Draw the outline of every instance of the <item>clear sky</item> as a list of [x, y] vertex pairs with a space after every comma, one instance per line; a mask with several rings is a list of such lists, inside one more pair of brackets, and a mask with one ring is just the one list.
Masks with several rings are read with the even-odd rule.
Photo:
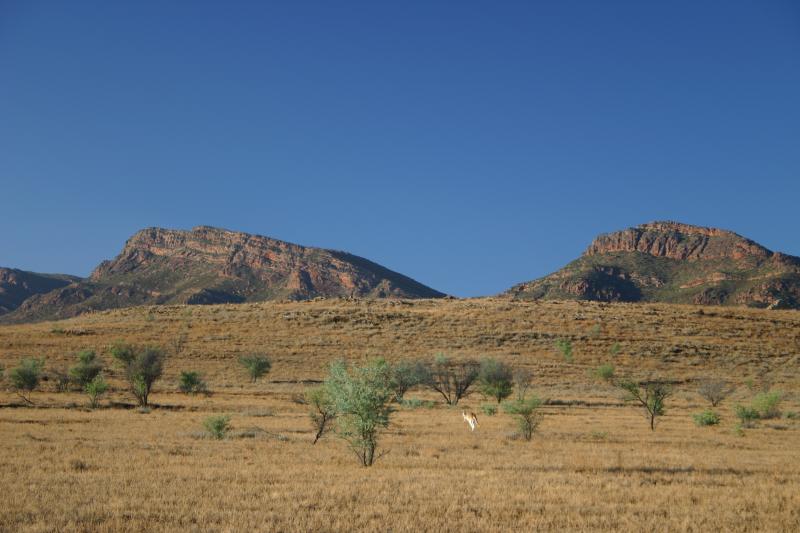
[[800, 3], [794, 0], [481, 2], [459, 1], [111, 2], [0, 0], [0, 266], [85, 275], [101, 260], [115, 256], [132, 233], [148, 225], [176, 228], [212, 225], [359, 254], [458, 297], [490, 294], [553, 271], [580, 254], [595, 235], [662, 218], [730, 229], [777, 250], [800, 256]]

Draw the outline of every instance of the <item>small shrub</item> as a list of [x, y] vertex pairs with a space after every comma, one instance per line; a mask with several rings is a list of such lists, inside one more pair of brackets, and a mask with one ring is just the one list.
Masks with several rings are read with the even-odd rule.
[[784, 413], [784, 417], [787, 419], [792, 420], [796, 420], [800, 419], [800, 413], [793, 411], [788, 411]]
[[410, 409], [417, 409], [422, 408], [431, 409], [436, 406], [436, 402], [429, 400], [423, 400], [415, 398], [406, 399], [402, 400], [401, 405], [404, 407]]
[[758, 393], [753, 399], [751, 405], [754, 410], [758, 412], [759, 418], [766, 419], [778, 418], [782, 415], [779, 407], [782, 397], [781, 393], [776, 391], [771, 392], [766, 392]]
[[618, 356], [621, 351], [621, 346], [619, 342], [616, 342], [610, 347], [609, 352], [612, 356]]
[[518, 367], [514, 369], [513, 376], [514, 386], [516, 390], [516, 396], [518, 400], [524, 400], [532, 384], [533, 378], [533, 372], [528, 368]]
[[478, 378], [481, 392], [488, 397], [494, 398], [498, 404], [511, 395], [513, 386], [513, 372], [510, 366], [491, 358], [486, 358], [481, 361], [479, 374]]
[[83, 472], [89, 470], [90, 468], [88, 464], [82, 460], [78, 459], [74, 459], [70, 461], [70, 465], [71, 469], [77, 472]]
[[555, 346], [562, 356], [565, 361], [569, 363], [573, 362], [573, 352], [572, 343], [570, 339], [562, 338], [555, 341]]
[[192, 371], [182, 371], [179, 380], [179, 388], [182, 393], [189, 394], [208, 393], [207, 385], [198, 372]]
[[210, 437], [219, 440], [224, 439], [227, 435], [230, 429], [230, 422], [231, 418], [230, 415], [215, 415], [207, 418], [203, 421], [203, 425]]
[[56, 370], [51, 372], [51, 377], [55, 385], [56, 391], [60, 393], [67, 392], [70, 388], [72, 381], [68, 373], [60, 370]]
[[425, 381], [427, 374], [425, 365], [419, 361], [402, 361], [392, 366], [392, 385], [395, 395], [395, 402], [402, 403], [405, 393], [412, 388], [421, 384]]
[[613, 365], [607, 363], [601, 365], [594, 370], [594, 376], [598, 379], [603, 380], [609, 382], [614, 379], [615, 373], [615, 369]]
[[324, 434], [336, 416], [335, 408], [326, 388], [322, 385], [311, 389], [306, 393], [307, 402], [312, 408], [309, 415], [314, 430], [315, 436], [312, 444], [315, 444]]
[[740, 405], [736, 405], [734, 409], [735, 415], [739, 420], [739, 424], [741, 428], [749, 428], [754, 427], [755, 421], [759, 419], [759, 412], [752, 407]]
[[102, 370], [103, 365], [97, 358], [96, 353], [91, 350], [83, 350], [77, 354], [77, 363], [69, 369], [69, 374], [72, 379], [80, 389], [84, 389]]
[[20, 397], [30, 405], [34, 405], [30, 398], [30, 394], [38, 387], [45, 362], [44, 358], [40, 359], [28, 358], [20, 360], [20, 364], [9, 372], [9, 377], [12, 386]]
[[497, 405], [491, 404], [483, 404], [482, 403], [481, 408], [482, 413], [488, 416], [494, 416], [497, 412]]
[[123, 368], [130, 388], [140, 407], [147, 407], [150, 393], [153, 385], [162, 375], [165, 353], [159, 346], [145, 346], [139, 347], [123, 343], [115, 343], [111, 349], [111, 354]]
[[542, 400], [536, 397], [532, 397], [524, 400], [517, 400], [504, 403], [503, 406], [505, 412], [511, 415], [516, 419], [520, 435], [526, 440], [530, 441], [541, 420], [539, 409], [543, 403]]
[[719, 424], [720, 420], [720, 416], [715, 412], [709, 409], [702, 412], [692, 415], [694, 421], [696, 425], [701, 426], [710, 426]]
[[726, 381], [719, 379], [708, 379], [703, 381], [698, 388], [698, 394], [709, 402], [712, 407], [717, 407], [721, 402], [735, 391], [735, 388]]
[[246, 356], [240, 356], [239, 361], [240, 365], [244, 368], [252, 383], [256, 383], [258, 380], [269, 372], [271, 368], [271, 362], [266, 356], [258, 354], [253, 354]]
[[90, 382], [85, 385], [84, 389], [89, 398], [91, 408], [97, 408], [99, 397], [103, 395], [108, 389], [108, 385], [104, 380], [102, 375], [98, 375]]

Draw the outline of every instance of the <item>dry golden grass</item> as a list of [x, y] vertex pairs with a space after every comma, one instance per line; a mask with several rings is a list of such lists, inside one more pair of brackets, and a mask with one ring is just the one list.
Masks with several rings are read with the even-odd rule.
[[[565, 530], [796, 531], [800, 529], [800, 423], [796, 420], [765, 421], [737, 436], [731, 406], [751, 396], [742, 381], [766, 373], [785, 394], [784, 409], [797, 411], [800, 313], [712, 308], [657, 305], [610, 305], [567, 303], [511, 303], [499, 299], [405, 303], [325, 301], [232, 306], [148, 308], [100, 313], [58, 323], [0, 327], [0, 363], [8, 369], [22, 356], [47, 356], [49, 370], [70, 365], [75, 351], [88, 347], [102, 352], [114, 339], [166, 344], [183, 330], [189, 332], [185, 350], [169, 359], [165, 379], [158, 383], [152, 401], [160, 406], [148, 414], [121, 408], [83, 409], [85, 396], [47, 391], [33, 394], [38, 408], [24, 408], [11, 392], [0, 393], [0, 484], [3, 488], [0, 531], [244, 530], [333, 530], [450, 531]], [[313, 447], [306, 407], [291, 401], [306, 386], [298, 381], [323, 378], [327, 362], [339, 357], [429, 357], [440, 350], [458, 356], [490, 355], [535, 370], [535, 392], [556, 401], [580, 400], [583, 405], [547, 405], [543, 423], [532, 442], [513, 439], [514, 426], [508, 415], [480, 416], [480, 430], [471, 434], [456, 408], [399, 409], [380, 446], [388, 452], [371, 469], [360, 468], [343, 443], [330, 435]], [[678, 391], [654, 434], [637, 409], [621, 404], [617, 391], [590, 379], [588, 370], [609, 360], [623, 373], [638, 377], [658, 376], [675, 380]], [[695, 380], [709, 374], [725, 377], [739, 384], [738, 392], [722, 406], [720, 427], [696, 428], [689, 415], [706, 407], [694, 392]], [[239, 354], [260, 350], [272, 356], [274, 370], [260, 384], [248, 384], [235, 362]], [[252, 434], [219, 441], [197, 438], [203, 418], [216, 413], [232, 414], [233, 431]], [[203, 371], [215, 395], [189, 398], [175, 392], [179, 370]], [[553, 348], [555, 338], [573, 339], [575, 360], [567, 364]], [[131, 401], [113, 372], [114, 392], [101, 403]], [[483, 401], [475, 394], [465, 404], [475, 409]], [[613, 342], [621, 343], [620, 355], [608, 355]], [[428, 392], [414, 391], [411, 396], [435, 400]]]

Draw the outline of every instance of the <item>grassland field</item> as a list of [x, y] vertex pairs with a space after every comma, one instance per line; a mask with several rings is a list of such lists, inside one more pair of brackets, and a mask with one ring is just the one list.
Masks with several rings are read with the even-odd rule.
[[[77, 351], [90, 347], [102, 355], [113, 390], [96, 410], [87, 409], [85, 394], [55, 392], [51, 379], [32, 395], [35, 407], [25, 406], [4, 381], [0, 397], [0, 531], [468, 531], [800, 531], [800, 419], [787, 417], [761, 421], [753, 428], [737, 432], [733, 406], [751, 400], [754, 386], [767, 382], [782, 393], [784, 413], [800, 412], [800, 312], [733, 308], [576, 302], [513, 302], [502, 299], [394, 301], [346, 300], [204, 306], [161, 306], [98, 312], [63, 321], [0, 326], [0, 362], [7, 372], [23, 357], [46, 357], [46, 372], [72, 366]], [[344, 443], [331, 434], [313, 446], [307, 406], [295, 400], [312, 383], [324, 379], [329, 362], [343, 358], [358, 364], [379, 355], [390, 361], [431, 357], [440, 352], [457, 359], [490, 356], [534, 372], [533, 393], [548, 399], [540, 427], [530, 443], [517, 438], [509, 415], [484, 416], [477, 408], [488, 401], [476, 393], [461, 402], [479, 413], [480, 427], [472, 434], [460, 416], [462, 405], [447, 408], [430, 390], [412, 390], [408, 396], [437, 402], [432, 408], [398, 407], [379, 444], [384, 454], [371, 469], [360, 467]], [[169, 353], [163, 379], [156, 384], [150, 413], [137, 410], [107, 349], [115, 341], [163, 345]], [[619, 390], [593, 377], [592, 370], [602, 363], [612, 363], [619, 376], [670, 380], [675, 391], [655, 432], [651, 432], [641, 410], [622, 401]], [[736, 392], [721, 405], [722, 423], [713, 427], [697, 427], [690, 416], [708, 407], [695, 388], [706, 377], [722, 377], [737, 385]], [[269, 355], [273, 370], [259, 383], [249, 383], [236, 361], [240, 355], [257, 352]], [[189, 397], [176, 391], [180, 371], [201, 371], [214, 394]], [[202, 437], [202, 421], [211, 414], [231, 414], [232, 435], [221, 442]], [[554, 346], [556, 339], [571, 339], [574, 359], [567, 362]]]

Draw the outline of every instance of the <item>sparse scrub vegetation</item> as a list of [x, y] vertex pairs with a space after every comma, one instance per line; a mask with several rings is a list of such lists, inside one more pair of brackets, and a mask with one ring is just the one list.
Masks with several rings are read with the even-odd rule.
[[728, 397], [735, 391], [735, 387], [730, 384], [725, 380], [719, 379], [707, 379], [702, 382], [698, 388], [698, 394], [709, 402], [712, 407], [717, 407], [724, 400]]
[[782, 399], [782, 394], [776, 391], [758, 393], [752, 400], [751, 407], [757, 412], [760, 419], [768, 419], [781, 418], [780, 404]]
[[124, 343], [115, 343], [111, 349], [111, 354], [122, 367], [131, 391], [140, 407], [148, 408], [149, 396], [153, 385], [162, 375], [165, 356], [163, 351], [157, 346], [143, 346], [139, 347]]
[[77, 363], [69, 369], [69, 375], [76, 385], [82, 390], [98, 376], [103, 369], [103, 365], [98, 359], [94, 350], [83, 350], [76, 355]]
[[672, 394], [672, 388], [664, 382], [654, 381], [638, 383], [631, 380], [626, 380], [617, 384], [626, 393], [625, 400], [637, 404], [643, 408], [646, 414], [651, 430], [655, 430], [658, 418], [664, 415], [666, 411], [665, 406], [666, 399]]
[[561, 338], [556, 340], [555, 345], [556, 348], [561, 355], [565, 362], [572, 363], [574, 359], [573, 354], [573, 349], [572, 340], [565, 338]]
[[315, 435], [312, 444], [316, 444], [319, 440], [329, 428], [336, 416], [335, 407], [329, 395], [328, 390], [324, 385], [310, 389], [306, 394], [307, 404], [312, 408], [309, 414]]
[[707, 426], [718, 425], [720, 421], [720, 417], [718, 413], [710, 409], [704, 411], [693, 415], [693, 419], [696, 425], [701, 426]]
[[271, 362], [265, 355], [257, 354], [253, 354], [251, 355], [243, 356], [239, 358], [239, 363], [245, 370], [252, 383], [255, 383], [271, 370]]
[[511, 395], [513, 387], [513, 373], [512, 368], [508, 365], [491, 358], [486, 358], [481, 361], [479, 375], [479, 383], [481, 392], [486, 396], [495, 399], [498, 404]]
[[92, 380], [83, 387], [89, 399], [89, 404], [91, 408], [96, 408], [100, 397], [107, 392], [109, 387], [101, 374], [97, 374]]
[[26, 358], [21, 360], [18, 366], [12, 369], [9, 373], [9, 378], [12, 386], [18, 396], [24, 400], [27, 404], [32, 405], [31, 394], [38, 387], [45, 364], [45, 359]]
[[203, 422], [203, 425], [207, 433], [211, 438], [219, 440], [226, 438], [230, 429], [230, 425], [231, 415], [215, 415], [206, 418]]
[[529, 368], [521, 367], [516, 367], [513, 371], [513, 376], [514, 388], [516, 391], [516, 400], [524, 400], [533, 382], [533, 373]]
[[439, 353], [435, 358], [433, 362], [426, 370], [424, 382], [433, 390], [442, 396], [448, 405], [457, 405], [460, 400], [468, 396], [471, 388], [478, 378], [480, 373], [480, 364], [474, 360], [454, 361]]
[[208, 388], [200, 373], [195, 371], [182, 371], [179, 380], [179, 390], [185, 394], [208, 394]]
[[533, 396], [523, 400], [508, 401], [503, 404], [504, 411], [512, 416], [516, 420], [520, 436], [526, 440], [530, 441], [540, 422], [541, 418], [539, 410], [543, 402], [537, 397]]
[[482, 404], [480, 408], [482, 413], [487, 416], [493, 416], [497, 414], [498, 408], [497, 410], [497, 405], [493, 404]]
[[392, 410], [391, 405], [394, 395], [391, 385], [392, 375], [391, 367], [383, 359], [378, 359], [362, 367], [349, 367], [343, 362], [336, 362], [331, 365], [328, 378], [325, 383], [325, 388], [336, 415], [338, 435], [347, 442], [350, 448], [363, 466], [372, 466], [375, 460], [379, 434], [381, 430], [388, 427]]
[[614, 379], [615, 375], [615, 369], [613, 365], [609, 363], [605, 363], [597, 367], [593, 372], [593, 374], [596, 379], [601, 380], [606, 382], [610, 382]]

